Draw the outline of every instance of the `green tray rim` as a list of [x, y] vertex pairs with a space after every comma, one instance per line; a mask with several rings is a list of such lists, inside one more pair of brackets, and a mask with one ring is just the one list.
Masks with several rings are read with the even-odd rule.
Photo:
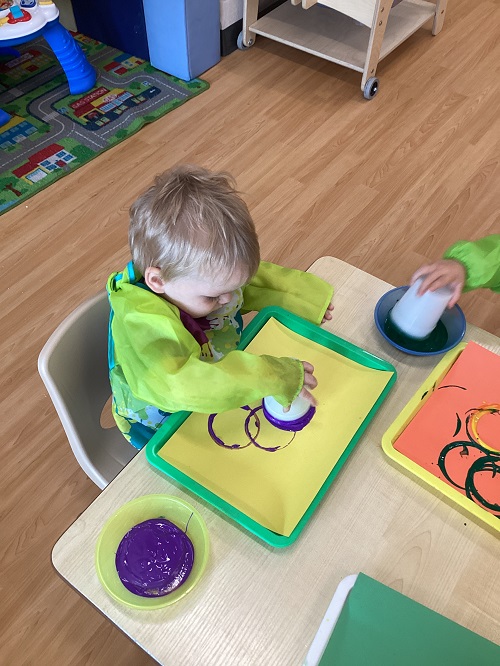
[[223, 499], [159, 456], [159, 451], [188, 417], [193, 412], [183, 411], [172, 414], [146, 445], [146, 458], [150, 464], [184, 487], [241, 526], [271, 546], [281, 548], [291, 545], [295, 542], [364, 432], [372, 420], [397, 379], [397, 369], [390, 363], [361, 348], [278, 306], [270, 306], [261, 310], [243, 331], [238, 349], [244, 349], [272, 317], [289, 329], [366, 367], [391, 372], [391, 378], [377, 399], [305, 512], [290, 535], [286, 536], [278, 534], [261, 525]]

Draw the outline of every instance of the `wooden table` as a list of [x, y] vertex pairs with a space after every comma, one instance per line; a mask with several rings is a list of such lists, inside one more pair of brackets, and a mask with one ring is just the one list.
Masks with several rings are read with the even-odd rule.
[[[339, 581], [348, 574], [362, 571], [493, 641], [500, 644], [500, 548], [496, 537], [389, 464], [380, 447], [382, 434], [442, 356], [421, 358], [397, 352], [380, 337], [373, 323], [373, 306], [390, 285], [335, 258], [323, 257], [308, 270], [335, 284], [335, 312], [327, 328], [336, 334], [394, 363], [399, 379], [296, 543], [282, 550], [266, 546], [150, 467], [142, 450], [61, 537], [53, 549], [53, 565], [67, 581], [158, 662], [175, 666], [205, 665], [301, 665]], [[103, 522], [128, 500], [149, 493], [164, 493], [184, 497], [200, 511], [206, 522], [211, 540], [211, 555], [206, 571], [198, 584], [183, 600], [162, 610], [143, 612], [130, 610], [113, 601], [100, 586], [94, 567], [94, 547]], [[500, 338], [469, 325], [465, 339], [472, 339], [495, 352], [500, 352]]]

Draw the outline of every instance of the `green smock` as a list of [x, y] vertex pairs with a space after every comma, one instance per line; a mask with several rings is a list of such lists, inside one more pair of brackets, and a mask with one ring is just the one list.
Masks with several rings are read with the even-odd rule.
[[459, 241], [451, 246], [445, 253], [443, 258], [456, 260], [464, 265], [466, 272], [466, 279], [464, 291], [468, 291], [479, 288], [487, 288], [500, 293], [500, 234], [493, 234], [475, 241]]
[[131, 263], [122, 273], [113, 273], [108, 280], [107, 287], [111, 309], [109, 344], [109, 363], [115, 421], [126, 438], [139, 449], [143, 446], [171, 413], [184, 410], [210, 414], [237, 408], [271, 395], [284, 405], [290, 404], [302, 389], [304, 373], [301, 362], [287, 357], [259, 356], [237, 349], [243, 325], [241, 315], [271, 305], [280, 306], [319, 325], [332, 298], [333, 287], [314, 275], [262, 261], [256, 274], [241, 290], [234, 293], [231, 302], [202, 319], [194, 319], [166, 300], [148, 289]]

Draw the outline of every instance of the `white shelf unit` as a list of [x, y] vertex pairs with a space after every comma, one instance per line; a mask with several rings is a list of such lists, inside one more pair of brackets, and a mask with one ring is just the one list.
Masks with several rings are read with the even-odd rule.
[[243, 30], [238, 41], [239, 47], [244, 49], [252, 46], [257, 34], [288, 45], [362, 73], [361, 89], [367, 99], [371, 99], [378, 91], [378, 81], [375, 76], [378, 62], [386, 56], [427, 22], [433, 20], [432, 33], [436, 34], [442, 29], [447, 0], [438, 0], [434, 3], [423, 0], [403, 0], [392, 8], [392, 0], [324, 0], [320, 3], [313, 0], [302, 0], [302, 6], [295, 0], [284, 3], [257, 21], [259, 0], [244, 0]]

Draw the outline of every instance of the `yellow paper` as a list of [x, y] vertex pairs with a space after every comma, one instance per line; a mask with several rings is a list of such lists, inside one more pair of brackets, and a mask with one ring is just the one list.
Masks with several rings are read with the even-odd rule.
[[259, 445], [273, 451], [263, 450], [250, 441], [245, 432], [245, 420], [254, 439], [258, 429], [254, 417], [250, 418], [248, 409], [233, 410], [213, 417], [213, 427], [216, 434], [227, 446], [238, 445], [242, 448], [226, 448], [214, 442], [208, 431], [208, 416], [193, 413], [158, 452], [161, 457], [266, 528], [285, 536], [289, 536], [316, 495], [325, 480], [392, 376], [391, 372], [367, 368], [288, 329], [274, 319], [270, 319], [246, 348], [250, 353], [293, 357], [313, 363], [318, 381], [314, 394], [318, 401], [316, 413], [310, 424], [296, 434], [279, 430], [267, 422], [260, 409], [256, 414], [261, 428], [256, 440]]

